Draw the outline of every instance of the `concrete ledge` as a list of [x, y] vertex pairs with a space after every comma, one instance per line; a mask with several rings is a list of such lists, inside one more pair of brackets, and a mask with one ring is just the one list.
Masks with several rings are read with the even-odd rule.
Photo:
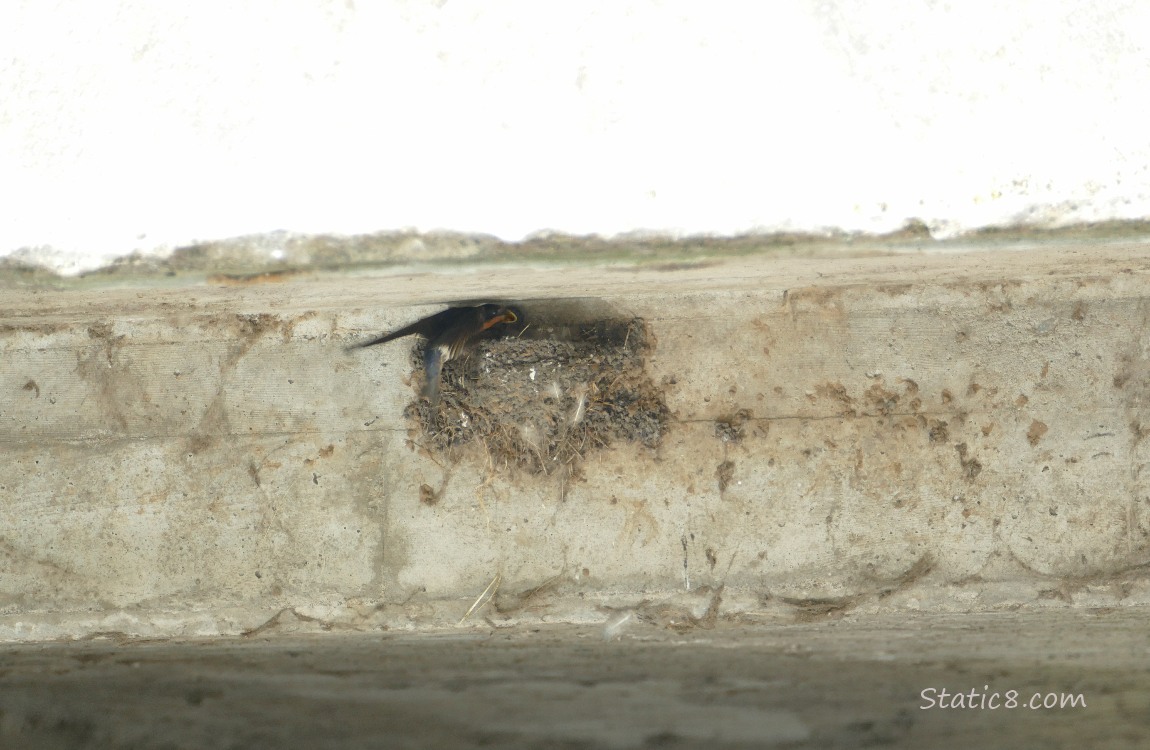
[[[708, 617], [801, 621], [853, 612], [987, 610], [1150, 604], [1150, 509], [1147, 380], [1150, 369], [1150, 245], [1062, 243], [1008, 252], [783, 260], [750, 256], [655, 267], [485, 267], [471, 273], [417, 272], [304, 273], [278, 283], [84, 286], [5, 290], [0, 326], [0, 448], [6, 469], [0, 485], [0, 639], [79, 637], [109, 631], [162, 638], [290, 629], [454, 627], [489, 585], [494, 593], [469, 622], [604, 622], [620, 609], [673, 623]], [[593, 298], [647, 322], [657, 343], [645, 365], [674, 416], [658, 449], [622, 444], [584, 456], [579, 475], [528, 475], [490, 465], [478, 451], [448, 462], [414, 447], [402, 410], [414, 395], [406, 343], [351, 358], [342, 345], [425, 314], [436, 301], [483, 298]], [[419, 502], [423, 484], [439, 490], [436, 505]]]
[[395, 633], [256, 636], [191, 642], [143, 642], [108, 637], [82, 642], [9, 645], [0, 651], [0, 744], [28, 748], [151, 746], [277, 748], [542, 746], [763, 748], [1145, 747], [1150, 738], [1145, 718], [1150, 702], [1146, 665], [1145, 607], [1093, 612], [1064, 607], [1057, 611], [962, 615], [896, 615], [756, 627], [716, 625], [675, 631], [635, 618], [606, 640], [604, 627], [557, 626], [432, 634]]

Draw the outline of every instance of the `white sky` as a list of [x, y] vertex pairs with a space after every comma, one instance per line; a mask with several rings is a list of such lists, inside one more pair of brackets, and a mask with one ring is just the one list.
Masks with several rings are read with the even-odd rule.
[[610, 234], [640, 230], [710, 234], [834, 228], [885, 232], [916, 216], [944, 234], [989, 224], [1134, 218], [1150, 216], [1150, 139], [1147, 134], [1150, 81], [1150, 2], [873, 2], [833, 0], [781, 3], [624, 2], [249, 0], [176, 4], [118, 0], [8, 0], [0, 11], [0, 253], [17, 251], [74, 272], [134, 250], [162, 250], [190, 242], [272, 231], [355, 233], [413, 228], [483, 232], [514, 240], [537, 231]]

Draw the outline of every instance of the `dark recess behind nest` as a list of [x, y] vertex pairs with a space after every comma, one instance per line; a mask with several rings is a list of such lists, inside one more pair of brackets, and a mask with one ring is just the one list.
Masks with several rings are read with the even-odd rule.
[[510, 308], [519, 316], [519, 322], [508, 327], [503, 335], [529, 339], [549, 338], [572, 341], [591, 338], [605, 342], [612, 341], [622, 344], [626, 338], [627, 330], [634, 316], [621, 311], [614, 305], [600, 298], [585, 297], [579, 298], [514, 300], [498, 299], [455, 301], [448, 303], [453, 306], [473, 305], [491, 302]]

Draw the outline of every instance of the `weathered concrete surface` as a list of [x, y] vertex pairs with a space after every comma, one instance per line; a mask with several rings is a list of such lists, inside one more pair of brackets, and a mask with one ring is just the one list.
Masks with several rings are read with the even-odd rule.
[[[480, 268], [471, 273], [307, 273], [275, 283], [5, 289], [0, 301], [0, 454], [0, 638], [24, 640], [112, 631], [156, 637], [299, 629], [454, 626], [490, 583], [495, 595], [470, 622], [604, 621], [621, 608], [669, 624], [736, 617], [791, 621], [855, 611], [951, 611], [1150, 603], [1150, 510], [1147, 376], [1150, 372], [1150, 246], [1133, 242], [1082, 243], [981, 253], [818, 260], [747, 257], [652, 268]], [[647, 321], [657, 343], [646, 365], [675, 416], [658, 450], [623, 444], [585, 455], [579, 474], [520, 475], [491, 463], [478, 451], [448, 463], [411, 443], [402, 409], [414, 397], [407, 344], [345, 355], [344, 344], [417, 317], [435, 300], [589, 298]], [[438, 503], [421, 502], [421, 486], [436, 488]]]
[[0, 652], [0, 746], [7, 748], [405, 748], [409, 747], [798, 748], [1143, 748], [1150, 744], [1150, 680], [1145, 607], [1104, 611], [1063, 608], [1049, 611], [962, 615], [904, 614], [763, 627], [692, 628], [678, 634], [637, 619], [621, 627], [615, 640], [604, 640], [602, 628], [566, 626], [445, 634], [371, 634], [252, 637], [191, 642], [84, 642], [10, 645]]

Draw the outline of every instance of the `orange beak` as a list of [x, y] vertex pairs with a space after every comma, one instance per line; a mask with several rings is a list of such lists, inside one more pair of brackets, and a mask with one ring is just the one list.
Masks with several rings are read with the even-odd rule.
[[484, 323], [481, 330], [486, 330], [500, 323], [513, 323], [518, 320], [517, 316], [510, 310], [506, 310]]

